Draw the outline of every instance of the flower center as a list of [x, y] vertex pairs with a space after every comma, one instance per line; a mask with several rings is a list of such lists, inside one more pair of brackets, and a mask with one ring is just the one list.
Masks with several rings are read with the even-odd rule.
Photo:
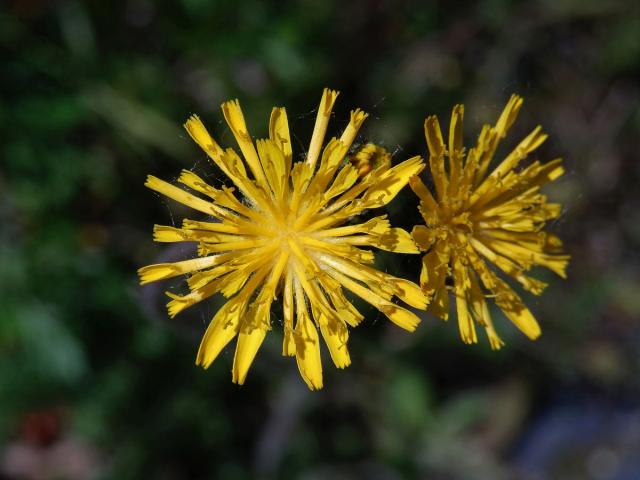
[[457, 231], [462, 233], [469, 234], [473, 232], [474, 226], [472, 221], [470, 220], [468, 211], [463, 213], [455, 216], [450, 220], [450, 226]]
[[295, 219], [291, 215], [284, 219], [270, 219], [270, 228], [273, 233], [273, 241], [278, 244], [279, 251], [289, 251], [294, 243], [293, 248], [297, 250], [302, 249], [301, 237], [304, 233], [301, 228], [295, 228]]

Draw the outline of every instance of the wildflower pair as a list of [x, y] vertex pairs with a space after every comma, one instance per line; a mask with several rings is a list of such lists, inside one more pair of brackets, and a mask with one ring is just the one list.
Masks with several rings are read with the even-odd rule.
[[[184, 219], [181, 228], [155, 225], [154, 240], [161, 242], [196, 242], [199, 257], [174, 263], [156, 264], [139, 269], [142, 284], [186, 274], [190, 293], [183, 295], [167, 294], [171, 299], [167, 306], [171, 317], [218, 292], [228, 299], [211, 320], [200, 345], [195, 363], [207, 368], [227, 344], [237, 337], [232, 373], [234, 382], [242, 384], [272, 322], [271, 306], [279, 298], [282, 306], [283, 355], [295, 356], [301, 376], [310, 389], [322, 389], [321, 336], [336, 367], [343, 368], [351, 364], [347, 344], [350, 330], [364, 319], [345, 295], [345, 289], [375, 307], [396, 325], [413, 332], [421, 320], [410, 308], [430, 311], [446, 320], [449, 313], [449, 291], [454, 293], [461, 337], [467, 343], [477, 342], [475, 324], [484, 326], [493, 349], [503, 345], [494, 328], [485, 297], [492, 296], [508, 318], [532, 340], [540, 334], [538, 324], [515, 292], [485, 263], [486, 259], [537, 295], [545, 285], [523, 273], [535, 265], [544, 265], [562, 276], [569, 258], [560, 254], [561, 244], [557, 237], [540, 231], [546, 221], [559, 215], [561, 209], [538, 192], [541, 185], [562, 175], [560, 160], [517, 168], [524, 158], [542, 143], [546, 137], [537, 127], [500, 165], [487, 175], [494, 152], [515, 118], [523, 100], [513, 95], [495, 126], [484, 126], [477, 143], [465, 156], [462, 139], [463, 106], [454, 107], [447, 147], [435, 117], [426, 118], [425, 126], [434, 194], [427, 188], [418, 176], [425, 166], [419, 155], [393, 166], [386, 151], [372, 144], [353, 153], [353, 144], [367, 114], [358, 109], [351, 112], [350, 121], [340, 137], [324, 142], [337, 92], [324, 89], [307, 155], [295, 162], [285, 108], [273, 108], [269, 124], [269, 138], [253, 142], [237, 100], [224, 103], [221, 109], [243, 156], [219, 146], [196, 115], [184, 124], [189, 134], [234, 185], [215, 188], [190, 171], [184, 170], [177, 180], [186, 190], [149, 175], [146, 186], [207, 216], [202, 220]], [[425, 225], [415, 226], [412, 233], [392, 227], [386, 214], [358, 223], [354, 220], [361, 212], [377, 209], [389, 203], [408, 183], [418, 196]], [[374, 254], [366, 246], [408, 255], [425, 252], [419, 285], [373, 268]]]

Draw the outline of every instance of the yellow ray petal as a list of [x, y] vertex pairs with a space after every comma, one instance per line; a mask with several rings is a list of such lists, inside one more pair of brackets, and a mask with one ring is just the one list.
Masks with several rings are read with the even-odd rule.
[[312, 168], [309, 164], [302, 162], [298, 162], [294, 164], [291, 173], [291, 180], [292, 192], [290, 198], [290, 202], [289, 211], [293, 213], [294, 211], [297, 218], [300, 204], [302, 200], [304, 192], [306, 189], [313, 176], [313, 172]]
[[422, 258], [422, 264], [423, 262], [420, 281], [421, 286], [427, 295], [432, 295], [443, 286], [449, 271], [450, 248], [448, 244], [444, 242], [440, 242]]
[[521, 300], [519, 296], [503, 281], [499, 280], [497, 283], [496, 294], [496, 303], [514, 325], [532, 340], [538, 338], [541, 333], [540, 327], [534, 316]]
[[242, 236], [239, 240], [219, 243], [212, 243], [204, 242], [199, 245], [199, 255], [204, 256], [212, 253], [216, 253], [237, 250], [258, 248], [268, 243], [268, 240], [263, 238], [250, 238], [242, 239]]
[[331, 267], [327, 267], [327, 273], [350, 291], [375, 307], [389, 318], [394, 323], [404, 329], [410, 331], [414, 331], [421, 320], [415, 314], [384, 299], [367, 288], [339, 272]]
[[354, 166], [347, 164], [337, 174], [330, 188], [325, 192], [324, 197], [326, 202], [343, 193], [350, 188], [358, 179], [358, 172]]
[[407, 280], [389, 275], [385, 275], [386, 280], [394, 285], [394, 295], [407, 304], [417, 309], [426, 310], [429, 300], [420, 287], [414, 283]]
[[252, 222], [249, 222], [238, 219], [234, 222], [207, 222], [184, 219], [182, 225], [182, 230], [197, 230], [221, 233], [236, 234], [244, 236], [264, 236], [268, 235], [272, 232]]
[[220, 282], [213, 281], [185, 295], [177, 295], [167, 291], [165, 294], [173, 300], [168, 302], [166, 306], [170, 318], [174, 318], [180, 312], [210, 297], [219, 291], [221, 288]]
[[282, 355], [287, 356], [295, 356], [294, 324], [293, 275], [288, 271], [286, 272], [285, 279], [283, 298], [284, 333]]
[[512, 94], [496, 124], [495, 127], [485, 126], [482, 131], [477, 143], [478, 155], [478, 167], [475, 176], [474, 185], [478, 185], [482, 182], [501, 139], [505, 137], [507, 132], [516, 119], [523, 102], [521, 97]]
[[248, 183], [242, 179], [247, 175], [242, 161], [232, 149], [223, 150], [212, 138], [209, 134], [199, 118], [195, 114], [184, 125], [192, 139], [206, 152], [209, 157], [234, 183], [240, 187], [242, 191], [250, 200], [254, 200], [250, 192], [241, 185]]
[[425, 135], [430, 153], [429, 162], [430, 168], [436, 191], [439, 200], [445, 198], [448, 186], [448, 179], [444, 164], [444, 158], [445, 150], [444, 143], [439, 122], [436, 116], [431, 116], [425, 119], [424, 127]]
[[208, 368], [217, 357], [222, 350], [237, 334], [239, 325], [240, 315], [244, 309], [243, 304], [236, 299], [232, 299], [224, 304], [215, 315], [211, 321], [201, 341], [199, 349], [196, 358], [196, 364]]
[[323, 254], [317, 257], [319, 264], [328, 265], [346, 275], [364, 283], [377, 295], [387, 300], [391, 299], [394, 294], [394, 289], [392, 285], [384, 274], [373, 268], [362, 265], [347, 258], [342, 258], [331, 255]]
[[187, 192], [156, 177], [149, 175], [145, 183], [145, 186], [165, 196], [196, 210], [208, 215], [217, 216], [220, 208], [210, 202], [197, 197]]
[[391, 228], [383, 234], [359, 235], [350, 236], [341, 238], [341, 242], [349, 245], [372, 246], [379, 248], [379, 249], [397, 253], [416, 254], [420, 252], [410, 234], [404, 230], [399, 228]]
[[310, 390], [315, 390], [323, 388], [322, 369], [320, 355], [319, 338], [316, 328], [308, 317], [302, 317], [299, 321], [295, 338], [296, 348], [296, 359], [300, 373], [304, 380]]
[[323, 384], [322, 375], [322, 365], [320, 356], [319, 337], [316, 327], [310, 318], [307, 309], [303, 291], [299, 282], [295, 281], [294, 283], [297, 314], [297, 323], [294, 336], [296, 347], [296, 359], [300, 373], [309, 389], [313, 390], [322, 388]]
[[349, 353], [347, 347], [348, 337], [348, 332], [344, 323], [339, 321], [334, 321], [332, 322], [325, 317], [325, 320], [319, 322], [322, 336], [329, 349], [330, 355], [336, 367], [341, 369], [349, 366], [351, 362]]
[[227, 263], [208, 271], [203, 272], [196, 281], [188, 281], [192, 291], [187, 295], [182, 296], [173, 294], [169, 292], [166, 293], [172, 299], [167, 305], [169, 313], [172, 318], [183, 310], [219, 292], [228, 298], [236, 294], [245, 283], [251, 274], [270, 261], [270, 256], [266, 255], [245, 255], [246, 259], [245, 263], [235, 264], [232, 262]]
[[341, 237], [358, 233], [377, 234], [383, 234], [389, 231], [391, 227], [387, 215], [382, 215], [373, 218], [364, 223], [333, 228], [321, 230], [317, 232], [317, 236], [322, 237]]
[[[472, 179], [470, 181], [471, 187], [475, 188], [481, 184], [484, 180], [489, 167], [493, 159], [494, 154], [501, 138], [495, 128], [489, 125], [484, 125], [478, 138], [476, 146], [473, 149], [473, 157], [470, 162], [474, 171]], [[471, 175], [471, 170], [468, 175]]]
[[308, 207], [302, 216], [296, 220], [296, 225], [301, 225], [307, 222], [309, 218], [325, 205], [325, 198], [322, 194], [333, 178], [337, 170], [347, 151], [347, 146], [343, 144], [340, 140], [332, 139], [327, 145], [323, 151], [322, 158], [318, 169], [304, 195]]
[[445, 321], [447, 321], [449, 317], [449, 311], [450, 307], [449, 303], [449, 295], [447, 287], [444, 284], [437, 289], [436, 289], [432, 300], [430, 304], [430, 309], [432, 314], [437, 317]]
[[394, 324], [407, 331], [414, 332], [421, 321], [421, 319], [408, 310], [386, 301], [381, 301], [378, 306], [378, 309], [388, 317]]
[[239, 334], [235, 353], [232, 371], [232, 381], [240, 385], [244, 384], [248, 371], [266, 335], [266, 330], [261, 327], [257, 327], [250, 330], [241, 330]]
[[411, 235], [406, 231], [400, 228], [393, 228], [379, 237], [379, 242], [373, 245], [383, 250], [399, 253], [412, 254], [420, 253], [420, 251], [417, 247]]
[[374, 208], [383, 206], [390, 202], [398, 193], [408, 183], [410, 178], [419, 173], [424, 167], [421, 156], [416, 156], [397, 165], [382, 173], [364, 193], [362, 198], [360, 211], [365, 208]]
[[486, 245], [480, 241], [472, 238], [471, 243], [476, 250], [503, 271], [515, 279], [527, 290], [539, 296], [547, 286], [547, 284], [533, 278], [529, 277], [523, 273], [523, 269], [507, 258], [497, 254]]
[[266, 187], [267, 181], [251, 138], [249, 134], [241, 108], [238, 100], [234, 100], [223, 103], [221, 107], [226, 121], [230, 128], [255, 179], [259, 186]]
[[285, 169], [286, 177], [288, 177], [291, 168], [292, 160], [292, 147], [287, 116], [285, 108], [280, 108], [274, 107], [271, 114], [269, 126], [269, 136], [272, 141], [274, 141], [282, 153], [285, 161]]
[[498, 120], [495, 127], [499, 137], [504, 138], [509, 129], [515, 121], [524, 100], [519, 95], [512, 94]]
[[198, 258], [172, 263], [164, 263], [151, 265], [143, 267], [138, 270], [141, 285], [147, 284], [152, 282], [169, 278], [199, 270], [205, 269], [220, 263], [220, 256], [208, 256], [210, 257]]
[[282, 152], [277, 146], [275, 142], [271, 140], [258, 140], [256, 143], [261, 164], [268, 180], [268, 184], [276, 199], [281, 202], [287, 192], [288, 173], [286, 170], [286, 162]]
[[312, 224], [313, 229], [324, 228], [323, 222], [327, 222], [332, 223], [330, 218], [338, 214], [342, 215], [347, 210], [348, 214], [345, 218], [351, 217], [363, 209], [362, 200], [357, 198], [361, 194], [375, 183], [386, 169], [376, 169], [368, 174], [362, 179], [350, 187], [339, 196], [321, 212], [317, 215], [318, 221]]
[[448, 152], [449, 162], [449, 196], [456, 195], [461, 181], [463, 152], [463, 129], [464, 105], [456, 105], [453, 109], [451, 119], [449, 134], [449, 148]]
[[[352, 237], [344, 237], [340, 243], [329, 241], [325, 241], [309, 236], [300, 237], [301, 242], [305, 245], [315, 250], [320, 250], [329, 254], [351, 259], [357, 263], [368, 264], [373, 263], [375, 257], [371, 251], [361, 249], [349, 245], [346, 240]], [[292, 248], [299, 249], [295, 243]]]
[[[190, 276], [187, 281], [189, 287], [191, 291], [198, 290], [214, 280], [235, 270], [239, 267], [232, 262], [227, 263], [213, 268], [200, 271]], [[227, 254], [223, 254], [218, 256], [229, 255]]]
[[332, 109], [339, 92], [331, 90], [325, 88], [322, 96], [317, 115], [306, 161], [313, 171], [321, 150]]
[[[243, 162], [234, 149], [228, 148], [224, 150], [222, 158], [229, 172], [228, 176], [240, 187], [248, 184], [252, 184], [251, 180], [249, 179]], [[248, 197], [252, 198], [251, 193], [247, 193]], [[246, 186], [243, 190], [243, 194], [246, 190]]]
[[466, 296], [471, 287], [467, 268], [463, 265], [459, 259], [455, 258], [453, 262], [454, 280], [455, 285], [456, 305], [459, 329], [463, 342], [468, 344], [477, 343], [477, 337], [471, 313], [468, 304]]
[[566, 173], [562, 163], [563, 162], [562, 158], [557, 158], [550, 161], [541, 167], [538, 176], [531, 182], [536, 185], [541, 185], [548, 182], [554, 181]]
[[[266, 328], [252, 328], [254, 324], [260, 322], [253, 322], [251, 317], [245, 319], [239, 327], [240, 331], [237, 343], [232, 371], [232, 380], [234, 383], [243, 384], [245, 380], [248, 370], [266, 334]], [[238, 325], [247, 310], [247, 305], [256, 288], [264, 279], [269, 272], [269, 268], [264, 267], [259, 270], [249, 279], [244, 287], [231, 301], [237, 301], [241, 307], [238, 311]], [[258, 311], [254, 309], [250, 312], [254, 314]]]
[[218, 243], [247, 241], [255, 242], [256, 245], [261, 243], [261, 239], [250, 236], [238, 235], [212, 231], [186, 229], [182, 229], [166, 226], [156, 225], [154, 228], [154, 239], [159, 242], [188, 241], [197, 241], [209, 243]]
[[427, 209], [433, 210], [437, 210], [438, 206], [436, 202], [431, 193], [426, 186], [418, 176], [414, 176], [409, 179], [409, 184], [411, 188], [418, 197], [424, 202]]
[[473, 315], [477, 322], [484, 327], [492, 349], [494, 350], [498, 350], [505, 344], [498, 335], [494, 328], [489, 309], [487, 303], [481, 290], [477, 279], [475, 273], [471, 272], [469, 276], [471, 287], [469, 294], [472, 308], [471, 309]]
[[223, 152], [221, 148], [210, 135], [203, 123], [197, 115], [192, 115], [184, 125], [184, 127], [192, 138], [207, 154], [212, 161], [222, 170], [226, 173], [227, 166], [222, 161], [222, 154]]
[[339, 140], [345, 145], [347, 150], [350, 148], [358, 132], [362, 125], [365, 120], [369, 115], [365, 112], [359, 109], [350, 112], [350, 121]]
[[485, 193], [482, 198], [475, 202], [473, 206], [474, 210], [480, 210], [481, 206], [485, 210], [497, 205], [503, 205], [529, 196], [533, 193], [537, 191], [537, 188], [548, 182], [553, 181], [565, 173], [562, 164], [562, 159], [555, 159], [543, 165], [536, 161], [520, 172], [511, 171], [496, 187], [493, 191]]
[[477, 257], [470, 257], [474, 268], [478, 272], [484, 287], [494, 295], [496, 303], [507, 317], [526, 335], [532, 340], [537, 338], [541, 333], [539, 324], [517, 294], [504, 281], [499, 278]]
[[208, 184], [201, 178], [193, 172], [186, 170], [182, 170], [181, 174], [178, 180], [180, 182], [194, 190], [207, 196], [213, 200], [215, 200], [219, 197], [220, 191], [216, 189]]
[[516, 261], [525, 268], [529, 268], [530, 266], [535, 264], [543, 266], [551, 270], [562, 278], [566, 278], [566, 270], [570, 257], [565, 255], [547, 255], [518, 244], [489, 238], [485, 238], [484, 243], [490, 248], [500, 254]]
[[438, 118], [435, 116], [430, 116], [425, 119], [424, 129], [430, 156], [436, 159], [445, 155], [445, 149], [444, 142]]
[[344, 295], [339, 284], [332, 279], [324, 277], [321, 282], [323, 284], [323, 288], [328, 297], [330, 298], [334, 308], [338, 313], [341, 319], [345, 321], [349, 326], [354, 327], [360, 324], [364, 317], [362, 315]]
[[[542, 127], [538, 126], [524, 139], [520, 143], [496, 168], [489, 176], [488, 179], [498, 179], [504, 176], [521, 162], [530, 153], [535, 150], [547, 139], [548, 135], [542, 132]], [[480, 196], [492, 186], [490, 182], [485, 181], [478, 189], [476, 194]]]
[[154, 225], [153, 232], [153, 238], [155, 242], [170, 243], [177, 242], [198, 241], [190, 231], [185, 230], [169, 226], [159, 225]]

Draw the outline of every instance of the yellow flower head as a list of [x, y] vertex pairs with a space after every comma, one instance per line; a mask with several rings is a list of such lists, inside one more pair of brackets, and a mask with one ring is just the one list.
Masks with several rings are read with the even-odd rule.
[[301, 374], [310, 389], [322, 388], [322, 371], [318, 330], [326, 343], [333, 361], [339, 369], [351, 364], [347, 348], [348, 326], [355, 327], [363, 318], [342, 292], [345, 288], [375, 307], [401, 328], [413, 331], [419, 322], [417, 315], [391, 302], [394, 296], [415, 308], [426, 309], [426, 296], [416, 284], [373, 269], [374, 253], [360, 247], [375, 247], [393, 252], [419, 253], [409, 233], [399, 228], [391, 228], [385, 214], [358, 224], [348, 223], [351, 218], [365, 210], [384, 206], [424, 167], [419, 156], [392, 167], [384, 162], [361, 178], [356, 168], [347, 159], [347, 154], [367, 114], [359, 110], [352, 111], [350, 121], [339, 139], [333, 138], [322, 148], [331, 112], [338, 92], [325, 89], [320, 103], [308, 152], [303, 160], [293, 163], [291, 139], [285, 108], [274, 108], [271, 114], [268, 139], [251, 141], [239, 103], [234, 101], [223, 103], [222, 111], [242, 153], [244, 161], [230, 148], [223, 150], [209, 134], [197, 116], [190, 117], [185, 126], [191, 137], [229, 178], [242, 196], [240, 200], [229, 187], [214, 188], [190, 171], [183, 171], [178, 181], [194, 193], [149, 176], [145, 186], [211, 217], [208, 221], [184, 220], [181, 228], [154, 226], [154, 240], [161, 242], [197, 242], [199, 257], [181, 262], [147, 266], [139, 270], [142, 284], [188, 273], [189, 294], [182, 296], [172, 294], [168, 307], [171, 318], [187, 307], [221, 292], [228, 300], [214, 316], [204, 335], [195, 362], [207, 368], [228, 343], [237, 336], [232, 375], [234, 383], [242, 384], [258, 350], [271, 326], [271, 303], [281, 296], [284, 328], [283, 355], [295, 356]]
[[540, 193], [540, 186], [556, 179], [564, 173], [560, 158], [543, 165], [536, 160], [525, 167], [520, 166], [524, 159], [546, 140], [546, 136], [538, 126], [489, 174], [489, 166], [499, 143], [515, 120], [523, 99], [513, 94], [494, 127], [486, 124], [481, 131], [476, 146], [465, 153], [463, 145], [463, 105], [458, 105], [453, 108], [447, 147], [444, 142], [437, 117], [432, 116], [425, 119], [425, 133], [430, 154], [429, 162], [435, 190], [434, 195], [417, 176], [410, 180], [411, 187], [421, 200], [419, 209], [427, 225], [414, 226], [412, 235], [418, 246], [428, 253], [424, 256], [420, 282], [425, 293], [433, 298], [430, 311], [446, 321], [449, 310], [449, 289], [455, 294], [458, 322], [462, 340], [466, 343], [477, 343], [474, 321], [485, 328], [492, 348], [498, 349], [504, 344], [494, 329], [485, 297], [493, 297], [497, 305], [512, 322], [532, 340], [541, 334], [537, 321], [512, 288], [487, 264], [486, 260], [522, 285], [524, 289], [537, 295], [541, 294], [546, 284], [525, 274], [533, 266], [544, 266], [564, 278], [569, 256], [561, 255], [562, 243], [555, 235], [542, 231], [547, 220], [557, 218], [561, 212], [560, 204], [547, 203], [546, 196]]

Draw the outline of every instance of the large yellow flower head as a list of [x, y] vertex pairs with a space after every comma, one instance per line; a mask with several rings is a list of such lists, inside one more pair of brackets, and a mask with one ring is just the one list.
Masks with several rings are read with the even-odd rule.
[[434, 195], [417, 176], [410, 180], [411, 187], [421, 200], [419, 208], [426, 224], [414, 227], [412, 235], [418, 246], [428, 253], [424, 256], [420, 282], [425, 293], [433, 298], [430, 309], [435, 315], [446, 320], [449, 312], [449, 290], [454, 292], [459, 328], [464, 343], [477, 343], [475, 323], [485, 328], [492, 348], [497, 349], [503, 345], [493, 326], [486, 299], [490, 297], [513, 323], [532, 340], [541, 334], [537, 321], [512, 288], [488, 265], [487, 261], [521, 284], [524, 289], [537, 295], [541, 294], [546, 284], [525, 274], [536, 265], [544, 266], [564, 278], [569, 256], [561, 255], [562, 243], [555, 235], [542, 231], [546, 221], [559, 217], [561, 210], [560, 204], [549, 203], [539, 189], [545, 183], [556, 179], [564, 173], [560, 158], [542, 165], [537, 161], [521, 166], [526, 157], [544, 142], [547, 136], [537, 127], [489, 174], [489, 167], [499, 143], [515, 120], [523, 99], [513, 94], [494, 127], [486, 124], [481, 131], [476, 146], [465, 153], [463, 145], [463, 105], [458, 105], [453, 108], [447, 147], [444, 142], [437, 117], [432, 116], [425, 119], [425, 133], [430, 154], [429, 163], [435, 191]]
[[392, 302], [394, 296], [415, 308], [426, 309], [427, 298], [417, 285], [374, 269], [374, 254], [364, 247], [374, 247], [399, 253], [419, 253], [409, 233], [401, 229], [391, 227], [385, 214], [357, 224], [349, 221], [365, 210], [384, 206], [424, 167], [419, 156], [392, 167], [384, 161], [361, 178], [347, 154], [367, 114], [359, 110], [352, 111], [350, 121], [339, 139], [333, 138], [323, 148], [324, 138], [337, 92], [325, 89], [320, 103], [308, 152], [301, 161], [294, 163], [287, 115], [284, 108], [274, 108], [271, 114], [268, 139], [251, 141], [238, 101], [223, 103], [222, 111], [242, 153], [245, 162], [231, 148], [223, 150], [209, 134], [197, 116], [190, 117], [185, 126], [190, 135], [220, 170], [232, 181], [240, 196], [236, 196], [234, 188], [214, 188], [190, 171], [183, 171], [178, 180], [188, 191], [151, 176], [145, 186], [211, 217], [205, 221], [184, 219], [181, 228], [154, 226], [154, 240], [161, 242], [197, 242], [199, 257], [181, 262], [147, 266], [139, 270], [142, 284], [188, 273], [189, 294], [182, 296], [170, 294], [169, 311], [171, 318], [184, 309], [217, 293], [229, 299], [214, 316], [204, 335], [195, 362], [207, 368], [228, 343], [237, 336], [232, 375], [234, 382], [242, 384], [258, 350], [272, 324], [271, 307], [274, 300], [281, 297], [284, 332], [283, 355], [295, 356], [301, 374], [310, 389], [322, 388], [322, 372], [319, 335], [323, 337], [335, 366], [342, 369], [351, 363], [347, 348], [348, 326], [355, 327], [363, 318], [344, 295], [345, 288], [375, 307], [402, 328], [413, 332], [420, 318]]

